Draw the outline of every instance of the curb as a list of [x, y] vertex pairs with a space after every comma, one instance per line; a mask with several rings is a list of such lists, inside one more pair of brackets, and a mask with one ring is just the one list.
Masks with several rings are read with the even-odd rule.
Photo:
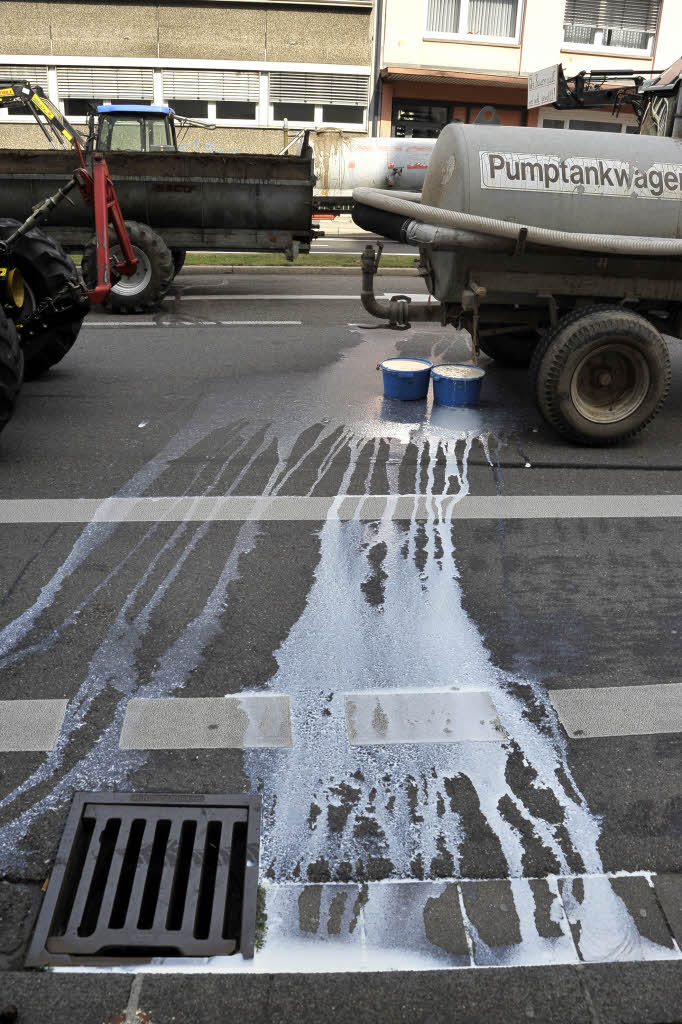
[[[360, 278], [361, 267], [326, 267], [318, 266], [308, 267], [292, 265], [288, 266], [267, 266], [257, 265], [253, 266], [211, 265], [209, 266], [185, 266], [180, 273], [176, 276], [176, 280], [181, 277], [201, 274], [296, 274], [300, 275], [311, 274], [332, 274], [354, 276]], [[378, 276], [419, 277], [417, 268], [400, 267], [398, 268], [379, 268]]]

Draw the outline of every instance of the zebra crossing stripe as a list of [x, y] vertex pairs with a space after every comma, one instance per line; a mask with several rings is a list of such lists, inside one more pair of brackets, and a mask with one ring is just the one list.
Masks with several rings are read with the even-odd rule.
[[501, 742], [507, 738], [499, 722], [495, 707], [489, 694], [485, 692], [427, 691], [378, 691], [345, 693], [345, 710], [348, 735], [351, 745], [369, 745], [454, 743], [465, 741]]
[[0, 752], [35, 751], [48, 751], [54, 748], [58, 739], [68, 702], [64, 699], [0, 700]]
[[292, 737], [289, 696], [257, 694], [214, 698], [188, 698], [182, 697], [141, 699], [135, 698], [128, 703], [119, 743], [120, 749], [158, 749], [292, 747]]
[[559, 718], [569, 736], [574, 739], [615, 736], [626, 736], [673, 733], [682, 733], [682, 683], [648, 684], [550, 690], [549, 695]]
[[389, 520], [545, 519], [676, 518], [682, 516], [682, 495], [581, 495], [559, 496], [534, 495], [473, 496], [407, 494], [398, 496], [382, 495], [338, 495], [334, 497], [292, 496], [186, 496], [83, 498], [0, 499], [0, 523], [53, 523], [199, 521], [268, 521]]

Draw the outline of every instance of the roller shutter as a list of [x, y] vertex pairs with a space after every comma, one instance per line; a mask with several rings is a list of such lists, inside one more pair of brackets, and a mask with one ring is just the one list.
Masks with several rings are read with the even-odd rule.
[[593, 26], [597, 28], [621, 28], [646, 33], [655, 33], [663, 0], [566, 0], [564, 24]]
[[57, 69], [58, 94], [61, 100], [66, 98], [125, 99], [152, 101], [154, 94], [152, 69], [63, 67]]
[[335, 75], [320, 73], [272, 72], [270, 76], [270, 103], [297, 103], [315, 105], [338, 105], [366, 107], [368, 102], [368, 91], [369, 81], [366, 75]]
[[207, 101], [259, 102], [259, 83], [260, 77], [258, 72], [249, 72], [209, 70], [181, 70], [163, 70], [163, 92], [166, 99], [202, 100]]
[[8, 79], [17, 81], [20, 80], [26, 80], [30, 82], [34, 85], [39, 85], [46, 93], [48, 86], [48, 71], [47, 66], [17, 65], [0, 64], [0, 80]]

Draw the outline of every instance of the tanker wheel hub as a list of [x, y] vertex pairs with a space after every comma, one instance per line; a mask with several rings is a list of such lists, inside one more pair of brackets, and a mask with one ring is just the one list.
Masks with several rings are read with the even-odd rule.
[[646, 396], [650, 385], [650, 374], [645, 358], [635, 347], [616, 340], [604, 343], [587, 354], [574, 371], [571, 383], [571, 398], [578, 412], [586, 419], [595, 423], [614, 423], [625, 419], [637, 410]]

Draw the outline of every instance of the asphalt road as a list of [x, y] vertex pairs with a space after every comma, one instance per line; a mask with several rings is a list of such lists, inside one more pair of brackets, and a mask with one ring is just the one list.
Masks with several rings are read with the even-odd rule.
[[[26, 384], [17, 414], [0, 438], [0, 679], [0, 967], [0, 1004], [15, 1002], [24, 1021], [72, 1022], [263, 1020], [674, 1022], [682, 1004], [682, 706], [679, 622], [682, 348], [671, 342], [675, 384], [665, 409], [643, 435], [616, 448], [586, 449], [567, 445], [544, 424], [533, 403], [525, 373], [488, 364], [481, 405], [468, 411], [384, 400], [376, 363], [395, 353], [465, 359], [465, 340], [450, 329], [376, 330], [358, 301], [354, 276], [268, 274], [182, 274], [163, 310], [152, 316], [116, 318], [94, 311], [70, 355], [43, 380]], [[264, 805], [259, 867], [267, 917], [263, 946], [249, 964], [238, 955], [212, 963], [216, 974], [181, 976], [178, 962], [155, 974], [21, 974], [28, 942], [74, 791], [152, 793], [259, 793]], [[386, 294], [424, 292], [418, 278], [380, 278]]]

